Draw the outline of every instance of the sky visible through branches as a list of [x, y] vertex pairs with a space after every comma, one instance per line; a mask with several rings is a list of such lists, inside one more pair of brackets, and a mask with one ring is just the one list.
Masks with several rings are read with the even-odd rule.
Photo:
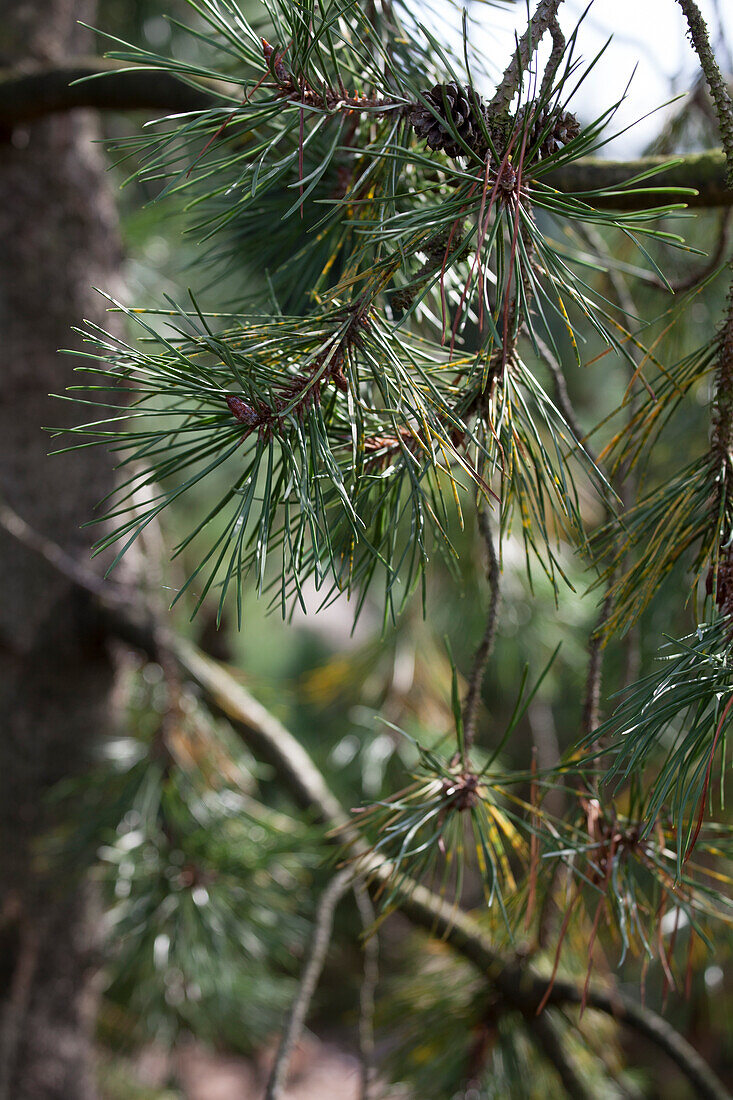
[[[655, 110], [671, 97], [687, 90], [699, 71], [699, 64], [685, 33], [685, 22], [682, 12], [665, 0], [596, 0], [581, 26], [578, 38], [579, 53], [586, 58], [593, 57], [612, 33], [615, 64], [606, 64], [591, 73], [570, 105], [582, 117], [595, 117], [609, 101], [620, 98], [636, 66], [631, 95], [619, 110], [614, 120], [614, 130], [623, 130], [648, 112], [656, 112], [608, 144], [604, 155], [621, 158], [641, 154], [647, 144], [658, 132], [666, 112]], [[483, 34], [480, 29], [474, 44], [489, 60], [496, 58], [497, 77], [511, 46], [513, 34], [522, 34], [527, 18], [525, 3], [518, 3], [512, 7], [492, 9], [490, 19], [481, 20], [475, 3], [473, 9], [479, 25], [483, 22], [487, 29]], [[699, 7], [710, 28], [713, 41], [718, 41], [718, 29], [722, 22], [726, 43], [721, 50], [725, 59], [733, 48], [733, 5], [727, 0], [700, 0]], [[565, 18], [569, 26], [578, 20], [587, 6], [586, 0], [565, 0]], [[540, 72], [549, 53], [550, 45], [548, 39], [539, 46]]]

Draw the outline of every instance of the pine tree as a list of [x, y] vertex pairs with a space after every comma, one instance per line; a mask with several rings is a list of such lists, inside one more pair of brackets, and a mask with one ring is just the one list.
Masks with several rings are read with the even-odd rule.
[[[421, 25], [413, 4], [270, 0], [254, 13], [232, 0], [189, 0], [194, 50], [182, 61], [115, 42], [110, 58], [173, 74], [208, 96], [207, 103], [121, 142], [117, 159], [135, 161], [135, 176], [184, 206], [198, 249], [190, 300], [134, 309], [109, 301], [128, 321], [126, 338], [87, 323], [88, 358], [72, 398], [90, 411], [62, 446], [102, 445], [119, 457], [120, 486], [105, 503], [99, 551], [117, 547], [117, 560], [187, 493], [207, 502], [172, 554], [193, 565], [175, 597], [195, 613], [214, 597], [218, 622], [232, 609], [241, 628], [249, 588], [287, 617], [316, 593], [320, 604], [349, 599], [355, 621], [378, 600], [386, 634], [417, 600], [431, 614], [430, 579], [442, 558], [457, 577], [485, 557], [489, 607], [465, 681], [451, 655], [450, 729], [425, 730], [414, 744], [410, 776], [348, 815], [298, 741], [257, 705], [226, 671], [160, 623], [131, 623], [128, 596], [112, 587], [101, 599], [111, 620], [161, 665], [165, 704], [141, 674], [131, 677], [133, 739], [84, 796], [83, 825], [67, 854], [106, 838], [101, 851], [120, 951], [114, 995], [150, 1024], [236, 1041], [243, 1011], [253, 1040], [271, 1034], [294, 998], [267, 1096], [280, 1097], [289, 1059], [330, 942], [334, 908], [347, 891], [356, 896], [368, 964], [363, 997], [364, 1096], [376, 1095], [369, 1053], [374, 947], [382, 920], [397, 908], [446, 948], [396, 995], [401, 1019], [413, 1015], [415, 1036], [396, 1071], [424, 1096], [521, 1095], [628, 1095], [612, 1021], [638, 1029], [672, 1056], [699, 1096], [727, 1097], [725, 1087], [669, 1023], [593, 974], [605, 956], [638, 957], [668, 987], [682, 988], [732, 921], [726, 869], [733, 841], [722, 801], [732, 700], [733, 506], [729, 492], [733, 393], [733, 297], [695, 350], [660, 357], [660, 330], [682, 325], [701, 289], [731, 276], [721, 254], [688, 288], [639, 317], [625, 279], [672, 286], [662, 269], [687, 242], [671, 225], [691, 195], [667, 182], [665, 160], [608, 187], [569, 184], [607, 140], [618, 102], [583, 124], [567, 108], [568, 97], [605, 54], [583, 63], [577, 56], [577, 31], [559, 27], [560, 0], [541, 0], [497, 84], [472, 46], [473, 26], [464, 15], [462, 53]], [[550, 586], [560, 607], [580, 561], [600, 615], [590, 637], [584, 700], [563, 759], [506, 766], [505, 756], [554, 663], [533, 661], [511, 691], [517, 703], [501, 728], [482, 711], [482, 683], [495, 651], [506, 547], [520, 547], [529, 574]], [[695, 609], [694, 628], [669, 637], [615, 701], [600, 703], [603, 654], [622, 651], [665, 588], [678, 594], [683, 569]], [[611, 359], [628, 370], [627, 391], [598, 428], [581, 427], [570, 397], [581, 367], [601, 372]], [[733, 176], [733, 108], [696, 5], [680, 0], [712, 99], [730, 181]], [[709, 386], [708, 425], [666, 481], [658, 461], [685, 409]], [[279, 782], [308, 813], [277, 810], [261, 790], [250, 751], [274, 763]], [[312, 937], [297, 994], [288, 957], [311, 923]], [[319, 903], [294, 903], [330, 867]], [[543, 68], [536, 59], [545, 34], [553, 47]], [[477, 525], [477, 546], [454, 533]], [[218, 289], [224, 310], [203, 306]], [[230, 729], [243, 726], [246, 750]], [[637, 249], [633, 265], [619, 241]], [[602, 349], [588, 364], [583, 348]]]

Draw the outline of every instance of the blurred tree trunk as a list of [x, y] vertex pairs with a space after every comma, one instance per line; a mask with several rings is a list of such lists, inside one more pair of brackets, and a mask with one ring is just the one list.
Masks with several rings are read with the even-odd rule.
[[[79, 774], [88, 762], [90, 749], [111, 726], [113, 675], [109, 659], [84, 596], [41, 559], [0, 530], [0, 570], [4, 581], [0, 612], [0, 1096], [0, 1100], [87, 1100], [95, 1094], [90, 1065], [94, 996], [95, 944], [93, 910], [80, 880], [66, 880], [45, 866], [36, 840], [50, 821], [46, 793], [60, 778]], [[89, 557], [90, 533], [79, 529], [111, 485], [111, 472], [94, 450], [48, 458], [53, 442], [41, 429], [79, 415], [46, 395], [61, 392], [70, 381], [74, 357], [57, 355], [57, 348], [79, 346], [69, 328], [85, 317], [105, 324], [103, 300], [89, 288], [93, 285], [113, 289], [121, 262], [114, 208], [105, 180], [92, 117], [78, 110], [0, 134], [0, 494], [29, 524], [86, 563]], [[93, 5], [85, 0], [0, 0], [0, 55], [5, 65], [58, 60], [91, 49], [88, 37], [76, 21], [93, 19]]]

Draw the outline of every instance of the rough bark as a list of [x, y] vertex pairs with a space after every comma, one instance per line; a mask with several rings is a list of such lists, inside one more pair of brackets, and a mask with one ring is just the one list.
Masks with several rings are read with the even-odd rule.
[[[81, 875], [59, 875], [44, 859], [40, 840], [49, 826], [59, 826], [46, 796], [61, 778], [78, 775], [87, 765], [92, 747], [109, 728], [114, 673], [87, 603], [70, 581], [0, 532], [0, 571], [5, 585], [0, 606], [0, 710], [3, 732], [0, 742], [0, 1100], [88, 1100], [95, 1095], [90, 1066], [95, 941], [89, 894]], [[93, 285], [113, 289], [120, 258], [114, 207], [108, 192], [92, 118], [75, 110], [0, 134], [0, 494], [32, 527], [50, 536], [80, 560], [88, 560], [90, 533], [79, 528], [111, 485], [111, 473], [99, 456], [87, 450], [49, 459], [52, 441], [42, 427], [61, 423], [74, 414], [66, 404], [49, 398], [69, 384], [75, 357], [58, 355], [57, 348], [79, 346], [70, 329], [84, 317], [103, 320], [102, 299], [89, 288]], [[77, 0], [0, 0], [0, 55], [10, 64], [59, 60], [84, 47], [87, 37], [76, 22], [93, 16], [91, 4]]]

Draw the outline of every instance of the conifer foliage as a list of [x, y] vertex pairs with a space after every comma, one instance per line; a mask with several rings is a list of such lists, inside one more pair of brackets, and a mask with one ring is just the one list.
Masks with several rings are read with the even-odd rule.
[[[458, 574], [464, 567], [455, 533], [477, 521], [488, 563], [489, 613], [465, 687], [454, 667], [450, 726], [414, 747], [412, 775], [334, 827], [350, 886], [368, 887], [376, 905], [366, 940], [395, 906], [422, 912], [427, 883], [451, 910], [444, 932], [460, 925], [466, 896], [496, 951], [525, 945], [541, 991], [531, 1007], [491, 981], [466, 981], [450, 1008], [451, 962], [437, 958], [420, 991], [400, 991], [431, 1030], [436, 1075], [427, 1081], [408, 1051], [400, 1066], [431, 1097], [474, 1086], [484, 1096], [508, 1096], [536, 1061], [572, 1095], [624, 1095], [603, 1028], [572, 1027], [554, 1007], [575, 974], [581, 1003], [602, 1010], [590, 977], [601, 939], [616, 959], [636, 954], [678, 988], [703, 945], [733, 918], [725, 868], [733, 843], [721, 804], [731, 714], [731, 470], [733, 314], [679, 361], [659, 359], [653, 324], [610, 296], [631, 277], [672, 290], [662, 264], [687, 245], [676, 229], [688, 192], [655, 189], [656, 164], [607, 189], [575, 191], [559, 185], [564, 170], [599, 152], [612, 133], [617, 103], [580, 122], [567, 102], [604, 55], [582, 60], [559, 0], [540, 0], [501, 75], [484, 68], [468, 17], [447, 6], [450, 35], [422, 26], [420, 4], [400, 2], [190, 0], [191, 61], [166, 57], [114, 41], [110, 57], [168, 71], [210, 92], [212, 106], [162, 120], [122, 143], [116, 154], [166, 200], [183, 204], [200, 257], [188, 300], [130, 309], [126, 342], [88, 325], [89, 357], [71, 397], [89, 412], [65, 446], [100, 444], [119, 456], [120, 489], [104, 506], [99, 551], [115, 545], [118, 558], [167, 508], [199, 486], [211, 493], [208, 506], [172, 550], [194, 566], [175, 598], [235, 608], [240, 626], [248, 587], [282, 610], [349, 597], [356, 619], [369, 601], [382, 605], [386, 630], [420, 591], [428, 609], [430, 573], [441, 555]], [[273, 975], [287, 935], [298, 937], [297, 920], [279, 889], [274, 860], [292, 836], [292, 882], [325, 856], [298, 825], [258, 803], [256, 770], [247, 763], [247, 800], [201, 762], [215, 751], [211, 721], [199, 716], [193, 757], [189, 713], [152, 771], [114, 777], [115, 813], [131, 797], [138, 823], [105, 849], [106, 864], [120, 867], [149, 835], [168, 861], [171, 846], [218, 875], [268, 882], [267, 904], [288, 914], [271, 944]], [[590, 640], [585, 704], [565, 758], [542, 768], [530, 753], [521, 768], [506, 768], [503, 753], [522, 726], [553, 663], [529, 670], [516, 686], [514, 711], [500, 730], [479, 711], [483, 675], [496, 638], [503, 551], [517, 546], [531, 571], [563, 598], [571, 560], [580, 561], [603, 614]], [[159, 905], [165, 876], [139, 856], [114, 911], [136, 951], [173, 952], [185, 974], [186, 937], [200, 920], [210, 931], [190, 949], [236, 958], [237, 922], [199, 871], [188, 933], [183, 919], [147, 944], [134, 908]], [[691, 571], [697, 623], [661, 644], [659, 658], [599, 717], [601, 661], [682, 567]], [[711, 390], [709, 433], [667, 482], [636, 476], [685, 403], [706, 384]], [[567, 391], [580, 369], [602, 371], [605, 357], [628, 368], [629, 388], [600, 431], [601, 454], [578, 421]], [[714, 97], [728, 161], [733, 114], [694, 4], [680, 1]], [[662, 322], [671, 329], [685, 317], [699, 287], [664, 303]], [[224, 284], [236, 307], [224, 313], [200, 304]], [[261, 968], [269, 937], [260, 925], [246, 932]], [[474, 5], [473, 18], [490, 25], [495, 4]], [[192, 987], [184, 981], [175, 1012], [184, 1019]], [[241, 922], [263, 913], [243, 892]], [[700, 278], [702, 286], [727, 277], [721, 262]], [[635, 249], [633, 263], [613, 256], [618, 240]], [[315, 914], [314, 955], [329, 925]], [[489, 1019], [492, 1038], [478, 1051], [476, 1036]], [[537, 46], [546, 37], [553, 48], [541, 66]], [[284, 976], [273, 984], [273, 1004], [282, 1004]], [[708, 1096], [728, 1095], [703, 1075]], [[228, 985], [228, 1005], [246, 980]], [[268, 841], [258, 854], [251, 829]]]

